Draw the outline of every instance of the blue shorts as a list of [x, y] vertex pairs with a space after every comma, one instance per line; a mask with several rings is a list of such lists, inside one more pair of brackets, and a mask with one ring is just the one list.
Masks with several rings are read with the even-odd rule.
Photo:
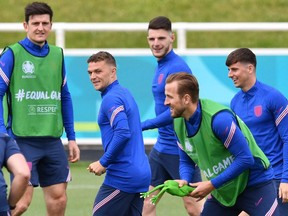
[[0, 174], [0, 216], [4, 216], [3, 215], [7, 216], [9, 211], [9, 205], [7, 199], [7, 186], [2, 170], [3, 167], [7, 165], [7, 161], [9, 157], [15, 154], [19, 154], [20, 150], [14, 139], [6, 135], [2, 134], [0, 134], [0, 169], [1, 167]]
[[[176, 179], [180, 179], [179, 170], [179, 157], [178, 155], [174, 155], [161, 153], [156, 150], [153, 148], [150, 153], [149, 156], [149, 160], [151, 171], [151, 181], [150, 185], [154, 187], [164, 183], [167, 180]], [[196, 167], [193, 178], [192, 182], [198, 182], [202, 181], [200, 171], [198, 167]]]
[[234, 206], [230, 207], [226, 207], [221, 204], [212, 196], [207, 199], [204, 205], [204, 208], [200, 216], [237, 216], [243, 211], [250, 215], [257, 216], [271, 215], [272, 216], [280, 216], [279, 211], [277, 199], [276, 189], [273, 182], [269, 181], [264, 183], [246, 188], [238, 197], [236, 202]]
[[11, 214], [10, 210], [8, 211], [6, 211], [0, 212], [0, 216], [10, 216]]
[[31, 171], [31, 177], [30, 181], [31, 185], [36, 186], [40, 185], [41, 187], [45, 187], [57, 184], [71, 181], [70, 169], [69, 166], [67, 156], [60, 138], [17, 138], [17, 142], [20, 148], [26, 159]]
[[96, 197], [95, 200], [93, 207], [93, 216], [108, 216], [112, 215], [123, 216], [140, 216], [142, 215], [143, 203], [143, 198], [140, 198], [140, 194], [138, 193], [127, 193], [115, 188], [102, 184]]

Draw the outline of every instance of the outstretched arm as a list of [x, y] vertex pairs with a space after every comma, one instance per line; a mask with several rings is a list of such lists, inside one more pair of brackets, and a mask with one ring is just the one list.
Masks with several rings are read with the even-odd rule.
[[148, 119], [144, 121], [141, 124], [143, 132], [145, 130], [153, 129], [166, 126], [173, 123], [173, 118], [171, 116], [170, 110], [168, 107], [167, 110], [159, 115], [152, 119]]

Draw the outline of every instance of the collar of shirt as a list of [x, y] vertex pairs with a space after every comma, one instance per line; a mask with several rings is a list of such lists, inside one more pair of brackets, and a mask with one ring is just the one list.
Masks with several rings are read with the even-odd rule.
[[259, 87], [260, 84], [257, 80], [253, 87], [246, 92], [245, 93], [242, 89], [242, 96], [243, 98], [248, 100], [249, 99], [253, 97], [254, 97], [254, 96], [256, 93]]
[[166, 57], [165, 55], [161, 60], [158, 61], [158, 65], [160, 66], [164, 64], [172, 59], [173, 59], [176, 54], [174, 53], [173, 48], [167, 55], [166, 53]]
[[101, 97], [103, 98], [109, 91], [109, 90], [113, 88], [113, 86], [118, 85], [119, 84], [118, 80], [116, 80], [113, 82], [104, 89], [105, 90], [101, 92]]
[[42, 57], [46, 56], [49, 52], [49, 46], [46, 40], [45, 44], [41, 47], [39, 45], [35, 44], [32, 42], [26, 37], [26, 38], [19, 42], [27, 51], [33, 55]]

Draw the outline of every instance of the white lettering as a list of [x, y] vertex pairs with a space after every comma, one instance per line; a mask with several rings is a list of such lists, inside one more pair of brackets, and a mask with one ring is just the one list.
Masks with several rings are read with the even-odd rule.
[[61, 93], [60, 92], [52, 91], [51, 94], [51, 99], [56, 100], [61, 100]]
[[211, 170], [210, 168], [209, 168], [205, 170], [203, 170], [204, 175], [207, 179], [211, 179], [215, 174], [217, 176], [219, 174], [229, 167], [232, 163], [234, 159], [233, 160], [233, 156], [230, 156], [225, 159], [224, 159], [217, 164], [213, 165]]
[[46, 91], [47, 92], [41, 91], [27, 91], [26, 94], [26, 99], [38, 100], [42, 99], [47, 100], [45, 99], [50, 99], [49, 95], [48, 97], [48, 92]]
[[55, 113], [57, 108], [54, 106], [38, 106], [37, 109], [37, 113]]
[[50, 100], [48, 99], [55, 100], [61, 100], [61, 92], [53, 91], [49, 93], [48, 91], [26, 91], [26, 93], [24, 89], [19, 89], [17, 93], [15, 95], [15, 99], [16, 97], [18, 101], [23, 101], [23, 99], [30, 100]]

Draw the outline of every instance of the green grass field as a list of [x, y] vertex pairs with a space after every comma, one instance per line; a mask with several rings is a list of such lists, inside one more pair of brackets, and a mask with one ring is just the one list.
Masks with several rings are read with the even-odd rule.
[[[86, 168], [90, 162], [80, 162], [76, 164], [71, 164], [71, 169], [73, 181], [68, 184], [68, 188], [67, 192], [68, 196], [68, 202], [65, 216], [87, 216], [92, 215], [92, 207], [94, 200], [99, 188], [102, 183], [104, 176], [100, 177], [92, 174], [87, 171]], [[157, 216], [185, 216], [186, 214], [182, 200], [182, 198], [173, 196], [169, 194], [165, 194], [161, 200], [157, 205]], [[42, 189], [38, 187], [35, 190], [32, 202], [28, 210], [23, 216], [44, 216], [46, 211], [45, 206]], [[6, 180], [9, 179], [8, 173], [6, 171], [5, 174]]]

